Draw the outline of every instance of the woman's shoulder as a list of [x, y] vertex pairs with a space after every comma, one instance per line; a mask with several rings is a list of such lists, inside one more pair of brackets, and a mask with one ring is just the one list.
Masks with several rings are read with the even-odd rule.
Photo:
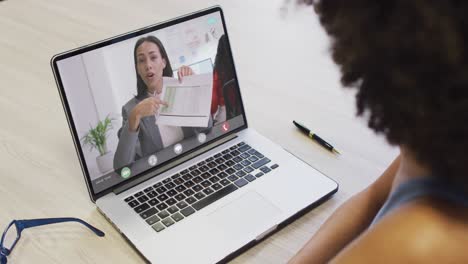
[[437, 199], [429, 198], [423, 198], [408, 203], [394, 210], [365, 232], [337, 256], [337, 260], [351, 260], [362, 261], [376, 258], [390, 262], [457, 262], [468, 259], [468, 252], [465, 248], [468, 243], [468, 208], [460, 206]]

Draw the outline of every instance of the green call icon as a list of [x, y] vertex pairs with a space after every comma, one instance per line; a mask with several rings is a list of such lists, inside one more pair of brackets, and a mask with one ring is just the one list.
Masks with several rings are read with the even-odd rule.
[[128, 167], [124, 167], [121, 171], [121, 175], [124, 179], [128, 179], [126, 178], [130, 177], [131, 173], [131, 171]]

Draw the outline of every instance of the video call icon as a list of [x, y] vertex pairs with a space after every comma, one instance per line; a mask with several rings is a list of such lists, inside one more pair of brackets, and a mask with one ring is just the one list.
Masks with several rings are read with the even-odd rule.
[[148, 159], [148, 163], [150, 166], [154, 166], [156, 165], [158, 160], [156, 156], [155, 155], [151, 155]]
[[179, 155], [180, 154], [182, 153], [183, 149], [183, 148], [181, 144], [177, 144], [174, 146], [174, 150], [175, 154]]
[[124, 167], [121, 171], [121, 176], [125, 179], [129, 178], [131, 174], [131, 172], [130, 168], [126, 167]]
[[197, 136], [199, 142], [202, 143], [204, 143], [205, 142], [207, 137], [206, 134], [202, 133], [198, 134], [198, 138]]

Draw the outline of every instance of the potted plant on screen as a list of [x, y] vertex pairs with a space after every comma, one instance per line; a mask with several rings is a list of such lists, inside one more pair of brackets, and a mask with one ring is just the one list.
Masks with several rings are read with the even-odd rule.
[[112, 128], [112, 121], [115, 119], [107, 117], [103, 120], [99, 121], [95, 127], [91, 127], [87, 134], [82, 137], [83, 146], [89, 145], [91, 151], [96, 148], [100, 155], [96, 158], [96, 162], [101, 173], [104, 173], [111, 170], [113, 167], [113, 153], [107, 150], [107, 144], [106, 144], [108, 133]]

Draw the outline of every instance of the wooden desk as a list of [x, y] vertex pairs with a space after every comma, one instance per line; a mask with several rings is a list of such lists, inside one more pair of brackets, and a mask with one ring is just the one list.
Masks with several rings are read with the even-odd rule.
[[[286, 18], [281, 18], [280, 9], [284, 0], [219, 0], [179, 0], [165, 1], [159, 0], [67, 1], [8, 0], [0, 3], [0, 110], [2, 116], [0, 131], [0, 226], [2, 230], [13, 219], [71, 216], [83, 218], [106, 232], [106, 238], [99, 238], [79, 225], [65, 224], [27, 230], [9, 259], [14, 263], [143, 263], [142, 259], [108, 222], [97, 211], [94, 205], [89, 199], [50, 66], [49, 61], [54, 54], [216, 4], [224, 8], [248, 118], [250, 125], [341, 184], [340, 189], [332, 199], [234, 260], [233, 263], [283, 263], [296, 253], [338, 205], [367, 185], [384, 170], [397, 154], [397, 149], [388, 146], [383, 138], [376, 136], [367, 128], [364, 120], [355, 117], [354, 91], [341, 89], [337, 67], [331, 61], [328, 54], [328, 41], [311, 8], [293, 9]], [[332, 155], [299, 133], [291, 123], [292, 119], [300, 120], [336, 146], [343, 153], [339, 157]]]

